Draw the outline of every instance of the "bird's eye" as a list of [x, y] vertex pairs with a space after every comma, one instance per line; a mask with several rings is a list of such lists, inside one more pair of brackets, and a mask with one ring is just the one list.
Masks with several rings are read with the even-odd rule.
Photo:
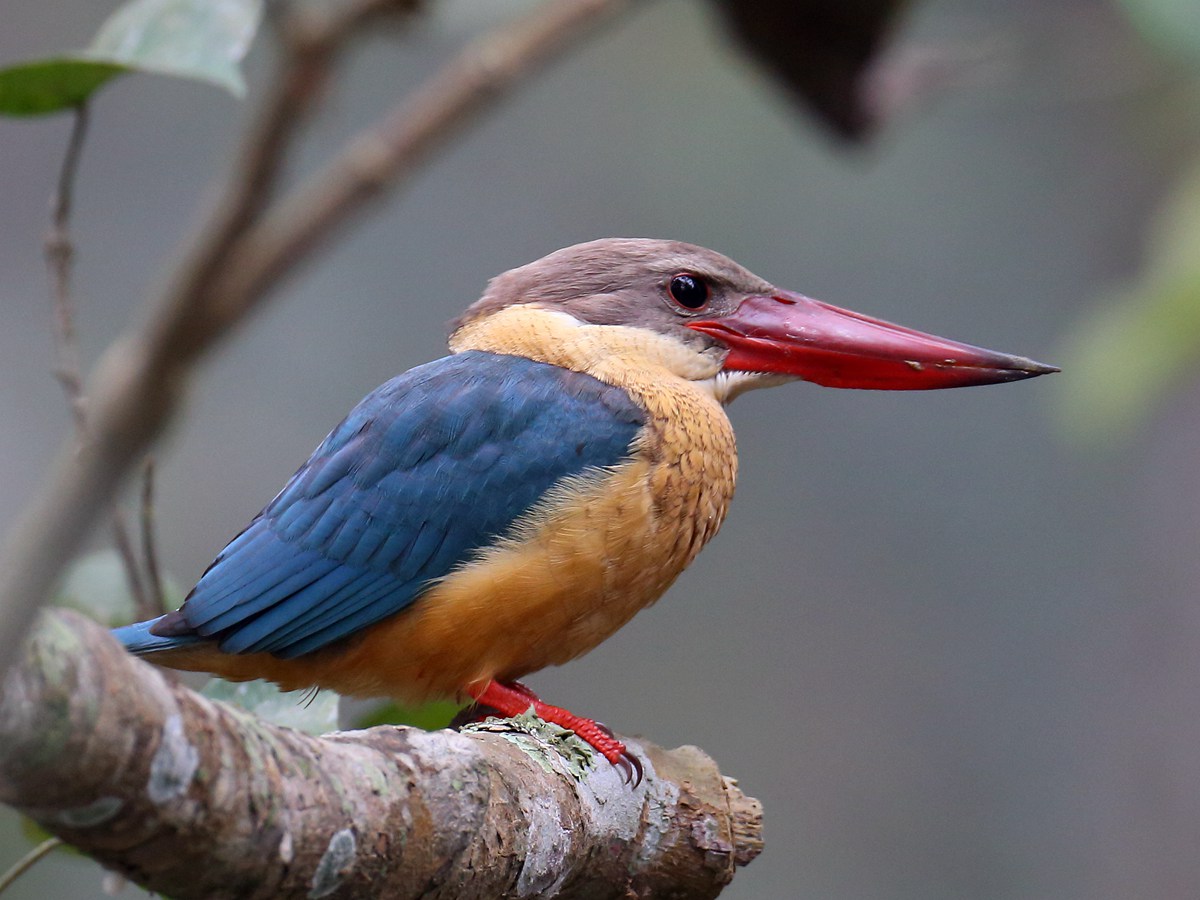
[[686, 273], [682, 273], [674, 276], [671, 280], [669, 287], [671, 297], [680, 306], [689, 310], [700, 310], [707, 304], [709, 297], [709, 288], [707, 282], [698, 276]]

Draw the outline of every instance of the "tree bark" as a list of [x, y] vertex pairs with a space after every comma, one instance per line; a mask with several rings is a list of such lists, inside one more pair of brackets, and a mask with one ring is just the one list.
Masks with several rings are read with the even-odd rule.
[[77, 615], [56, 611], [43, 616], [0, 690], [0, 798], [109, 867], [152, 890], [177, 898], [334, 897], [558, 898], [713, 897], [761, 850], [761, 810], [696, 747], [666, 750], [622, 737], [646, 766], [645, 780], [636, 788], [581, 742], [535, 720], [494, 723], [463, 733], [388, 726], [316, 737], [263, 722], [251, 714], [200, 696], [125, 653], [101, 628]]

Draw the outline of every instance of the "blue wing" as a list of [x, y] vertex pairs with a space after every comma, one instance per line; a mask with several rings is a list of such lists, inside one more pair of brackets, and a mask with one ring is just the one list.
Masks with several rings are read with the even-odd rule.
[[218, 640], [221, 650], [232, 653], [267, 652], [286, 658], [312, 652], [410, 606], [428, 584], [501, 535], [557, 481], [590, 468], [616, 464], [627, 457], [646, 416], [625, 392], [586, 375], [518, 357], [471, 351], [420, 366], [386, 383], [366, 397], [326, 439], [280, 493], [217, 557], [179, 610], [151, 632], [184, 645], [199, 636]]

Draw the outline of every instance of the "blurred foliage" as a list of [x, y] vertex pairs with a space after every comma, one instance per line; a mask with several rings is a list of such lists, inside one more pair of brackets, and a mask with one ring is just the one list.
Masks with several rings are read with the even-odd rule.
[[1156, 216], [1147, 242], [1147, 258], [1137, 281], [1099, 304], [1078, 323], [1061, 361], [1065, 376], [1060, 380], [1061, 419], [1068, 436], [1081, 442], [1095, 442], [1109, 436], [1124, 436], [1134, 431], [1169, 389], [1183, 380], [1200, 362], [1200, 162], [1176, 186]]
[[[1167, 194], [1148, 231], [1144, 263], [1136, 279], [1101, 299], [1076, 325], [1061, 358], [1065, 376], [1059, 381], [1060, 421], [1068, 437], [1080, 443], [1098, 444], [1133, 434], [1172, 389], [1186, 380], [1200, 364], [1200, 162], [1198, 158]], [[1163, 56], [1200, 70], [1200, 4], [1192, 0], [1118, 0], [1117, 4], [1146, 41]]]
[[1118, 5], [1146, 40], [1176, 58], [1200, 66], [1200, 4], [1195, 0], [1118, 0]]
[[262, 18], [262, 0], [133, 0], [120, 8], [102, 25], [85, 54], [90, 58], [122, 63], [139, 70], [211, 82], [238, 96], [244, 95], [246, 87], [239, 65], [250, 47]]
[[[22, 836], [26, 838], [31, 845], [36, 845], [41, 843], [46, 840], [50, 839], [53, 835], [29, 817], [22, 815], [19, 818], [19, 823]], [[78, 853], [79, 852], [69, 845], [66, 848], [69, 852]]]
[[88, 47], [80, 52], [20, 64], [0, 70], [0, 115], [33, 116], [64, 110], [84, 103], [95, 91], [117, 75], [133, 71], [150, 72], [209, 82], [242, 97], [246, 89], [239, 65], [252, 42], [262, 18], [262, 0], [132, 0], [117, 9], [103, 24]]
[[136, 620], [136, 610], [122, 560], [114, 550], [103, 550], [81, 557], [71, 565], [54, 600], [56, 605], [79, 611], [107, 627], [115, 627]]
[[868, 70], [908, 4], [908, 0], [713, 0], [726, 19], [731, 33], [740, 41], [748, 53], [839, 136], [851, 140], [864, 138], [874, 123], [866, 88]]
[[[70, 566], [54, 599], [56, 605], [76, 610], [107, 627], [114, 627], [132, 622], [137, 618], [136, 607], [129, 585], [124, 562], [115, 550], [107, 549], [82, 556]], [[164, 581], [165, 599], [170, 609], [182, 603], [183, 593], [176, 582], [167, 577]]]
[[356, 723], [356, 727], [365, 728], [388, 724], [413, 726], [429, 731], [445, 728], [461, 708], [461, 704], [450, 701], [437, 701], [418, 706], [402, 706], [390, 701], [363, 715]]
[[234, 683], [214, 677], [200, 692], [208, 698], [240, 707], [274, 724], [295, 729], [313, 735], [324, 734], [338, 730], [338, 695], [328, 691], [299, 691], [285, 692], [269, 682], [259, 681]]

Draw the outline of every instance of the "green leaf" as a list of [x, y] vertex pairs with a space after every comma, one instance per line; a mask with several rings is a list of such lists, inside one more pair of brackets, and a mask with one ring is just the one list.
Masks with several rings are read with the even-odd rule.
[[445, 728], [462, 706], [449, 701], [437, 701], [414, 707], [401, 706], [393, 702], [387, 702], [361, 718], [357, 724], [358, 728], [366, 728], [387, 724], [410, 725], [429, 731]]
[[327, 690], [314, 695], [307, 691], [284, 692], [269, 682], [259, 681], [235, 683], [213, 678], [201, 692], [204, 696], [240, 707], [274, 724], [291, 728], [315, 735], [324, 734], [338, 729], [338, 695]]
[[135, 69], [206, 81], [225, 88], [237, 96], [245, 94], [245, 83], [238, 65], [248, 51], [262, 18], [262, 0], [133, 0], [117, 10], [103, 25], [83, 55], [87, 58], [126, 65]]
[[53, 58], [31, 61], [0, 69], [0, 115], [31, 116], [52, 113], [83, 104], [99, 88], [118, 74], [131, 71], [151, 72], [198, 80], [221, 86], [240, 98], [246, 91], [239, 65], [249, 48], [262, 20], [263, 0], [132, 0], [118, 9], [103, 25], [87, 49]]
[[21, 64], [0, 70], [0, 114], [12, 116], [33, 116], [55, 112], [81, 104], [97, 89], [115, 76], [129, 70], [126, 66], [114, 63], [64, 57]]
[[1200, 251], [1200, 163], [1181, 182], [1155, 218], [1148, 243], [1148, 255], [1139, 281], [1108, 298], [1079, 322], [1061, 355], [1063, 375], [1057, 379], [1062, 424], [1069, 437], [1084, 442], [1132, 433], [1169, 390], [1181, 382], [1200, 362]]
[[1193, 0], [1121, 0], [1118, 4], [1145, 39], [1167, 53], [1191, 64], [1200, 65], [1200, 4]]

